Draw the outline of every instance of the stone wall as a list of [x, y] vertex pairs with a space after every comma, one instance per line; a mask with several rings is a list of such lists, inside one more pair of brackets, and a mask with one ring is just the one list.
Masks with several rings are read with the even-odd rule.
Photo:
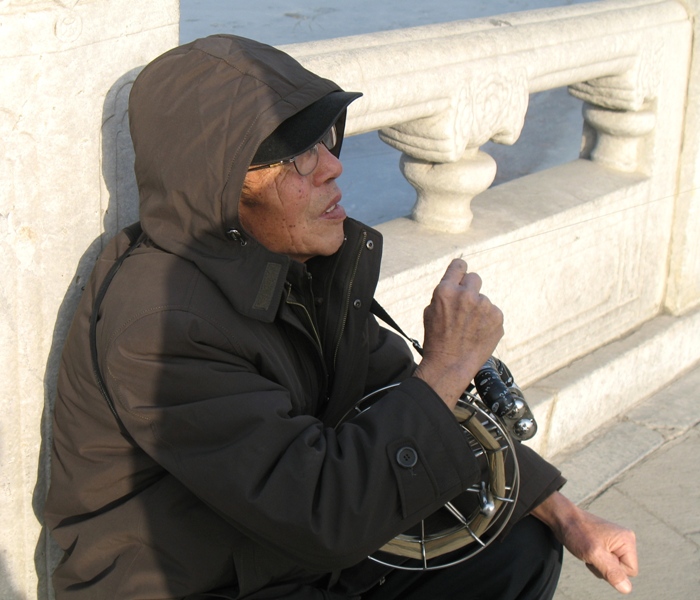
[[128, 174], [131, 169], [126, 112], [128, 89], [138, 68], [178, 42], [179, 4], [176, 0], [132, 2], [124, 0], [0, 0], [0, 269], [2, 285], [0, 292], [0, 362], [3, 366], [0, 389], [0, 596], [4, 600], [53, 596], [45, 585], [49, 545], [41, 534], [40, 519], [48, 478], [49, 414], [55, 386], [57, 360], [79, 293], [105, 237], [137, 217], [136, 201]]

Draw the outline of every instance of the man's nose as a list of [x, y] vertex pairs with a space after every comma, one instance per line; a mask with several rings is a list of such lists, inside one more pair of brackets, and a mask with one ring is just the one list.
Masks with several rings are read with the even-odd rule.
[[343, 169], [341, 161], [333, 153], [328, 150], [324, 144], [319, 143], [318, 148], [318, 165], [312, 174], [316, 182], [320, 184], [329, 179], [334, 179], [338, 177], [342, 174]]

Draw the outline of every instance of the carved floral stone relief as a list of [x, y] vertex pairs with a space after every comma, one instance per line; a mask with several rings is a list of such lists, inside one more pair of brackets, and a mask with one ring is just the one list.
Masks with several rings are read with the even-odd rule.
[[385, 142], [412, 157], [436, 163], [456, 162], [462, 158], [468, 149], [475, 149], [491, 140], [499, 143], [512, 144], [517, 140], [522, 129], [529, 100], [526, 72], [520, 70], [498, 71], [481, 68], [477, 71], [468, 68], [461, 73], [462, 84], [454, 88], [448, 109], [436, 115], [387, 128], [380, 132], [380, 136]]
[[83, 21], [78, 11], [83, 6], [94, 3], [99, 0], [0, 0], [0, 15], [24, 15], [28, 13], [39, 13], [47, 10], [55, 13], [53, 31], [56, 38], [60, 41], [66, 43], [74, 42], [81, 36], [83, 29]]
[[483, 77], [470, 79], [460, 91], [455, 120], [455, 135], [457, 146], [465, 149], [481, 146], [490, 140], [504, 144], [512, 144], [518, 139], [523, 127], [529, 99], [526, 74], [521, 69], [504, 72], [492, 72]]
[[54, 29], [55, 34], [58, 39], [63, 42], [74, 42], [79, 38], [82, 32], [82, 18], [76, 13], [71, 11], [57, 17]]
[[569, 87], [572, 95], [585, 101], [606, 108], [616, 110], [637, 111], [641, 109], [650, 101], [656, 98], [661, 79], [660, 67], [664, 62], [663, 58], [664, 44], [660, 39], [651, 39], [641, 46], [635, 59], [633, 68], [620, 75], [599, 78], [591, 81], [578, 83]]

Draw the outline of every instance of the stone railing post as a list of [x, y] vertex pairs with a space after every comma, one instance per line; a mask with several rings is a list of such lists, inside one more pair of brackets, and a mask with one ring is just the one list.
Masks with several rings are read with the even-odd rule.
[[679, 315], [687, 312], [700, 304], [700, 0], [682, 0], [692, 17], [694, 31], [685, 116], [683, 146], [681, 151], [679, 173], [679, 191], [676, 202], [671, 245], [670, 267], [666, 299], [666, 308], [673, 314]]
[[583, 115], [586, 128], [594, 133], [594, 138], [589, 152], [584, 152], [583, 156], [603, 165], [623, 172], [646, 172], [648, 168], [648, 158], [644, 151], [645, 141], [646, 136], [654, 129], [656, 118], [654, 112], [650, 110], [643, 110], [639, 112], [609, 109], [587, 103], [583, 106]]
[[136, 69], [178, 42], [179, 5], [177, 0], [132, 2], [125, 0], [0, 0], [0, 256], [1, 277], [0, 360], [4, 370], [0, 381], [0, 569], [0, 599], [53, 598], [48, 578], [57, 553], [41, 529], [44, 500], [49, 478], [48, 452], [51, 441], [50, 423], [59, 354], [79, 296], [105, 232], [111, 233], [137, 215], [137, 202], [129, 182], [134, 172], [120, 140], [127, 136], [125, 99]]
[[400, 167], [403, 174], [415, 189], [417, 194], [416, 202], [412, 210], [412, 216], [416, 221], [429, 228], [450, 233], [459, 233], [467, 230], [472, 222], [471, 200], [490, 186], [495, 177], [497, 168], [496, 163], [490, 155], [475, 148], [468, 149], [460, 160], [450, 163], [434, 163], [411, 157], [408, 153], [401, 154]]
[[[661, 170], [670, 157], [679, 155], [677, 180], [670, 182], [676, 190], [669, 245], [668, 277], [663, 304], [672, 314], [681, 315], [700, 304], [700, 171], [700, 111], [697, 106], [700, 95], [700, 44], [698, 37], [700, 28], [694, 18], [695, 34], [693, 41], [685, 103], [685, 112], [674, 116], [683, 127], [682, 143], [668, 151], [663, 142], [659, 143], [656, 137], [664, 134], [655, 130], [657, 120], [664, 109], [658, 107], [659, 69], [662, 46], [657, 42], [644, 47], [632, 69], [620, 76], [603, 78], [570, 86], [570, 93], [584, 100], [584, 149], [581, 156], [616, 170], [651, 175], [654, 169]], [[690, 0], [685, 3], [689, 11], [697, 17], [700, 12], [700, 1]], [[651, 202], [669, 199], [667, 191], [659, 190], [652, 193]]]

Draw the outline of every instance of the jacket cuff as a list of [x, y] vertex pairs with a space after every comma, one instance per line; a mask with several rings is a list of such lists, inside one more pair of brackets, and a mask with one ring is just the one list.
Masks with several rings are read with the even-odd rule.
[[514, 511], [506, 531], [514, 524], [533, 510], [550, 495], [561, 488], [567, 482], [558, 469], [539, 455], [535, 451], [519, 442], [515, 442], [515, 446], [520, 472], [520, 490]]
[[401, 498], [403, 517], [407, 518], [431, 505], [433, 509], [456, 496], [475, 483], [479, 476], [479, 468], [464, 432], [454, 415], [430, 386], [419, 378], [411, 377], [404, 381], [396, 390], [401, 394], [397, 398], [402, 404], [404, 411], [409, 411], [422, 425], [418, 428], [412, 428], [415, 437], [402, 437], [387, 445], [387, 453], [397, 481]]

